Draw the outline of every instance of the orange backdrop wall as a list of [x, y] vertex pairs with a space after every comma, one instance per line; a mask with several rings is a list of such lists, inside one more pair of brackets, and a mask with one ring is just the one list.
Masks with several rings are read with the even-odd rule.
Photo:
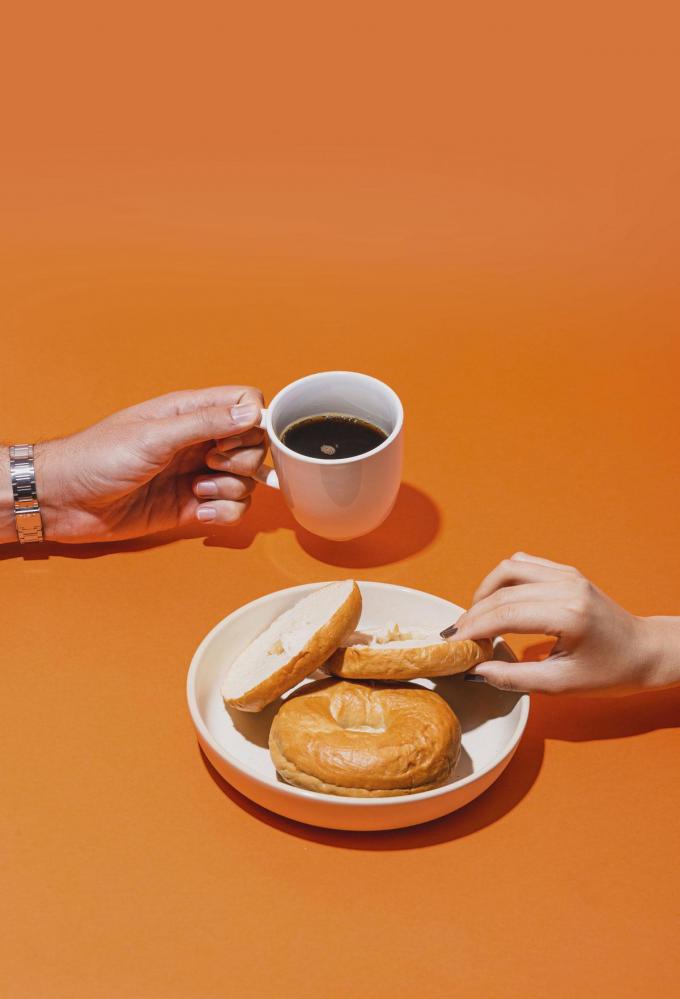
[[[401, 393], [407, 412], [405, 487], [391, 523], [367, 540], [339, 547], [300, 535], [277, 497], [260, 490], [246, 522], [219, 535], [91, 548], [61, 548], [23, 559], [14, 545], [0, 551], [2, 696], [0, 990], [7, 997], [355, 997], [671, 996], [677, 986], [678, 697], [672, 694], [610, 702], [534, 698], [529, 728], [516, 757], [495, 788], [462, 812], [422, 828], [365, 836], [307, 829], [258, 810], [210, 775], [200, 757], [184, 705], [184, 675], [194, 647], [215, 622], [244, 601], [295, 582], [350, 577], [405, 583], [466, 602], [492, 564], [518, 548], [575, 564], [636, 613], [679, 613], [680, 332], [680, 160], [676, 10], [671, 3], [451, 3], [83, 4], [18, 5], [3, 26], [0, 188], [0, 437], [9, 442], [66, 434], [123, 405], [175, 388], [231, 382], [258, 384], [269, 397], [289, 379], [336, 366], [375, 373]], [[540, 638], [515, 639], [518, 654]]]

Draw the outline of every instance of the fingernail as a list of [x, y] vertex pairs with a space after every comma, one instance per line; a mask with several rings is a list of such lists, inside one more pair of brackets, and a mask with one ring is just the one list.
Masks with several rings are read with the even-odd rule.
[[204, 480], [197, 483], [196, 490], [196, 494], [200, 496], [211, 497], [217, 496], [218, 491], [217, 488], [217, 484], [211, 480]]
[[236, 425], [242, 425], [251, 424], [255, 422], [260, 412], [260, 407], [253, 403], [247, 403], [233, 406], [230, 411], [232, 419]]
[[486, 683], [486, 677], [482, 675], [478, 674], [466, 673], [463, 678], [465, 681], [477, 683]]
[[440, 632], [440, 638], [447, 639], [455, 635], [458, 630], [458, 625], [451, 625]]
[[206, 522], [210, 521], [214, 521], [216, 518], [216, 510], [211, 507], [200, 506], [197, 511], [197, 516], [198, 520]]

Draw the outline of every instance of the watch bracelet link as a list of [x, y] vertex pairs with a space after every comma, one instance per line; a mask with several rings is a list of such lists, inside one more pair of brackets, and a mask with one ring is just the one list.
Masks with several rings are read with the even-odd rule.
[[20, 543], [39, 542], [44, 540], [43, 526], [36, 486], [33, 445], [15, 445], [9, 447], [10, 470], [17, 535]]

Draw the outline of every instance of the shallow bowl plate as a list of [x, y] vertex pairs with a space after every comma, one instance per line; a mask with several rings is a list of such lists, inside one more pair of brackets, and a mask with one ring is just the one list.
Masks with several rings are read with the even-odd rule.
[[[416, 681], [444, 697], [459, 718], [462, 729], [462, 752], [456, 771], [445, 786], [411, 795], [375, 798], [351, 798], [322, 794], [288, 785], [278, 777], [268, 752], [268, 734], [274, 714], [292, 691], [260, 713], [248, 713], [225, 708], [220, 693], [221, 677], [244, 647], [284, 611], [324, 583], [312, 583], [270, 593], [234, 611], [213, 628], [195, 652], [188, 672], [187, 691], [189, 708], [200, 745], [214, 768], [236, 789], [257, 804], [290, 819], [327, 828], [364, 831], [404, 827], [429, 821], [461, 808], [489, 788], [506, 767], [516, 749], [526, 725], [529, 709], [529, 695], [499, 691], [486, 685], [463, 682], [461, 676]], [[359, 582], [364, 607], [358, 628], [370, 628], [396, 621], [403, 627], [417, 625], [438, 631], [455, 621], [464, 610], [455, 604], [431, 594], [401, 586], [375, 582]], [[513, 658], [508, 647], [497, 641], [496, 658]], [[316, 673], [296, 688], [318, 679], [323, 674]]]

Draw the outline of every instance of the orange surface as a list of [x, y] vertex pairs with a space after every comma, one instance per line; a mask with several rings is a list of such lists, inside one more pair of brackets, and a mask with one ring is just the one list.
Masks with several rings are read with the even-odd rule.
[[246, 523], [219, 536], [34, 553], [24, 561], [14, 546], [0, 550], [2, 640], [0, 993], [12, 999], [102, 997], [479, 997], [670, 996], [678, 979], [678, 693], [611, 702], [534, 699], [528, 731], [510, 768], [490, 792], [462, 812], [423, 828], [364, 836], [302, 828], [253, 807], [211, 774], [199, 754], [184, 702], [185, 673], [193, 649], [212, 624], [245, 600], [293, 583], [353, 576], [409, 584], [465, 602], [493, 563], [518, 548], [577, 565], [636, 613], [680, 613], [679, 179], [677, 26], [672, 4], [520, 3], [458, 9], [447, 3], [219, 4], [18, 5], [3, 22], [0, 295], [3, 356], [0, 433], [8, 441], [67, 433], [119, 407], [169, 389], [234, 381], [260, 384], [268, 396], [297, 375], [336, 366], [367, 371], [390, 382], [404, 398], [408, 423], [405, 487], [392, 520], [372, 538], [340, 547], [299, 535], [277, 496], [261, 489]]

